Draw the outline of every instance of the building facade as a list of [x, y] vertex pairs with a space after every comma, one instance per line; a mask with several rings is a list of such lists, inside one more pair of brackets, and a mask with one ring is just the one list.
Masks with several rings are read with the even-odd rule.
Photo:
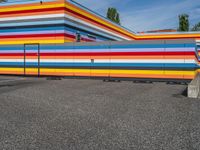
[[155, 79], [162, 80], [166, 79], [175, 80], [191, 80], [199, 71], [199, 46], [198, 41], [200, 38], [200, 33], [195, 32], [181, 33], [176, 32], [164, 33], [137, 34], [123, 27], [112, 22], [81, 5], [71, 0], [29, 0], [25, 1], [19, 0], [0, 4], [0, 74], [24, 75], [47, 76], [65, 76], [88, 77], [118, 78], [129, 79], [137, 78], [144, 79]]

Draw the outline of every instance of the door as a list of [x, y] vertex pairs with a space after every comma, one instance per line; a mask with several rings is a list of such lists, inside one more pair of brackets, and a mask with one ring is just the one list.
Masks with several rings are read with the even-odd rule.
[[24, 47], [24, 75], [39, 76], [40, 74], [40, 48], [39, 44], [25, 44]]
[[104, 77], [108, 78], [110, 73], [110, 55], [109, 57], [110, 47], [109, 42], [106, 42], [102, 43], [101, 41], [101, 43], [97, 45], [90, 46], [90, 76], [91, 78]]

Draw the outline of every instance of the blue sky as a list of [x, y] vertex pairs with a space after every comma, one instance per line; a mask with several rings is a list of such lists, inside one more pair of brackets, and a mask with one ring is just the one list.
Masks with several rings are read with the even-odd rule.
[[158, 29], [166, 29], [170, 28], [175, 29], [178, 27], [178, 15], [182, 13], [186, 13], [189, 14], [190, 18], [190, 23], [192, 27], [195, 23], [200, 22], [200, 0], [74, 0], [80, 3], [98, 13], [105, 16], [108, 7], [114, 7], [118, 9], [120, 13], [121, 17], [121, 21], [123, 26], [128, 28], [136, 32], [140, 31], [144, 31]]

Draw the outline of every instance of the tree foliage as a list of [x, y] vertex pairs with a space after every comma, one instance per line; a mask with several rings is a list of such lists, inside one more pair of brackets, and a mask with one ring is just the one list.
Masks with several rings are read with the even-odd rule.
[[196, 24], [195, 24], [191, 30], [192, 31], [200, 31], [200, 22]]
[[107, 13], [107, 18], [114, 22], [118, 24], [120, 24], [120, 16], [116, 8], [108, 8]]
[[178, 31], [189, 31], [189, 15], [185, 14], [181, 14], [180, 16], [179, 14], [179, 26]]
[[0, 4], [2, 2], [6, 2], [8, 0], [0, 0]]

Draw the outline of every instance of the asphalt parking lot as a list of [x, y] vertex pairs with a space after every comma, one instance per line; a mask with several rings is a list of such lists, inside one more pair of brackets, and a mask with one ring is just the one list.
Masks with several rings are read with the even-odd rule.
[[145, 84], [147, 83], [134, 83], [129, 81], [116, 83], [110, 82], [104, 82], [100, 80], [83, 80], [74, 79], [52, 80], [33, 78], [10, 77], [8, 83], [6, 77], [0, 77], [0, 149], [11, 150], [45, 149], [52, 150], [127, 150], [194, 150], [200, 149], [200, 100], [187, 98], [183, 95], [186, 85], [159, 83]]

